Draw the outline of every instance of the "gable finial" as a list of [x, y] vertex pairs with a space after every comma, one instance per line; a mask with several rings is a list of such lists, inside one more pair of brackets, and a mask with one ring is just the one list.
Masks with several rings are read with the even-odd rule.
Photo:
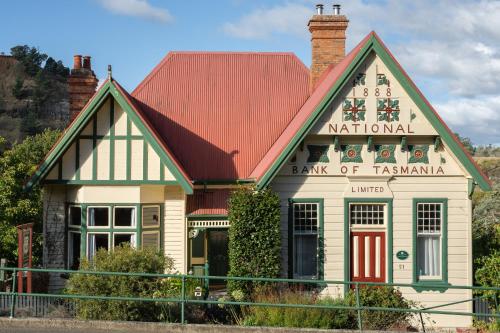
[[108, 66], [108, 79], [110, 79], [111, 81], [112, 75], [112, 67], [109, 63]]

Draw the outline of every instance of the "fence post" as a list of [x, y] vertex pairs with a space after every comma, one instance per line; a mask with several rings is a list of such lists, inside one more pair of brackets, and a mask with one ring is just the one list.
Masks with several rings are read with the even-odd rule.
[[185, 324], [185, 284], [186, 276], [184, 275], [182, 275], [182, 279], [181, 294], [181, 324]]
[[363, 329], [362, 324], [362, 320], [360, 304], [359, 287], [359, 285], [356, 281], [355, 284], [356, 302], [357, 307], [358, 325], [359, 331], [362, 331]]
[[10, 314], [10, 318], [14, 318], [15, 312], [15, 305], [17, 293], [16, 291], [17, 285], [16, 287], [17, 281], [17, 272], [16, 268], [14, 268], [12, 274], [12, 281], [11, 300]]

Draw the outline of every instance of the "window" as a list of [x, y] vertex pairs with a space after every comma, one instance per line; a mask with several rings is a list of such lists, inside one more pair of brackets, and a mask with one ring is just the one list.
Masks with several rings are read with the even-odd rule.
[[135, 233], [114, 233], [113, 236], [114, 241], [113, 242], [113, 246], [116, 247], [121, 245], [127, 242], [130, 246], [135, 247]]
[[70, 231], [69, 233], [68, 244], [68, 267], [73, 270], [79, 268], [80, 258], [81, 238], [81, 234], [80, 232]]
[[440, 261], [441, 253], [441, 237], [442, 203], [417, 203], [417, 261], [418, 273], [420, 277], [440, 277], [441, 273], [441, 265]]
[[447, 282], [447, 203], [446, 199], [414, 199], [414, 261], [414, 282], [431, 281], [440, 281]]
[[160, 248], [161, 239], [160, 238], [160, 216], [161, 210], [159, 205], [144, 205], [142, 208], [142, 228], [143, 232], [142, 237], [142, 247], [152, 247], [158, 249]]
[[88, 212], [88, 227], [108, 227], [109, 225], [109, 208], [107, 207], [89, 207]]
[[321, 238], [322, 212], [322, 199], [313, 200], [291, 199], [290, 211], [291, 217], [290, 230], [291, 241], [289, 244], [292, 248], [290, 252], [293, 270], [292, 271], [294, 278], [314, 278], [312, 279], [322, 278], [322, 247], [320, 243]]
[[385, 204], [350, 204], [350, 221], [351, 225], [361, 226], [384, 225], [385, 213]]
[[109, 250], [109, 233], [90, 233], [89, 231], [88, 236], [87, 243], [87, 247], [88, 259], [91, 260], [95, 255], [98, 250], [101, 249]]
[[135, 208], [133, 207], [115, 207], [114, 210], [114, 226], [117, 227], [135, 227]]
[[82, 211], [80, 206], [70, 206], [69, 208], [68, 217], [68, 221], [70, 226], [81, 226], [81, 211]]

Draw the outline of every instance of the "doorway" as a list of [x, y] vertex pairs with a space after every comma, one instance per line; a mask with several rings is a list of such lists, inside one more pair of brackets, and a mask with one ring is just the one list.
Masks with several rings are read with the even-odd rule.
[[[193, 229], [189, 231], [190, 269], [194, 275], [227, 276], [229, 268], [228, 245], [228, 228], [207, 228], [205, 229]], [[210, 289], [218, 289], [223, 288], [227, 285], [225, 280], [210, 280], [209, 285]]]

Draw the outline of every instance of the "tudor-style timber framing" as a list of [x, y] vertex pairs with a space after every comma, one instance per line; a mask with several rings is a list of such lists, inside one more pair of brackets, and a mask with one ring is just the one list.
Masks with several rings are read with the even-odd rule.
[[404, 90], [422, 112], [439, 134], [443, 141], [483, 190], [490, 190], [492, 186], [490, 182], [452, 132], [444, 123], [436, 112], [380, 40], [376, 34], [372, 32], [355, 56], [316, 107], [312, 113], [288, 142], [284, 148], [277, 156], [257, 182], [257, 187], [260, 188], [267, 186], [276, 175], [284, 164], [289, 160], [297, 148], [316, 123], [327, 110], [336, 97], [341, 93], [343, 87], [350, 82], [354, 74], [373, 51], [379, 57], [402, 86]]
[[[351, 203], [382, 203], [387, 205], [387, 215], [386, 222], [387, 220], [386, 231], [386, 257], [387, 283], [393, 283], [393, 206], [393, 198], [344, 198], [344, 281], [351, 281], [350, 262], [351, 257], [350, 244], [350, 237], [351, 231], [349, 207]], [[349, 285], [344, 285], [344, 293], [347, 293], [349, 289]]]
[[[179, 184], [187, 194], [192, 194], [193, 186], [186, 174], [165, 146], [152, 131], [153, 131], [124, 94], [123, 89], [112, 79], [106, 81], [100, 89], [65, 132], [49, 153], [26, 185], [27, 190], [42, 180], [46, 184], [63, 184], [96, 185], [106, 184], [113, 185], [127, 185], [160, 184], [166, 185]], [[131, 140], [142, 140], [152, 147], [160, 159], [160, 180], [131, 179]], [[110, 115], [109, 120], [114, 119], [115, 109], [114, 103], [118, 103], [123, 111], [127, 116], [127, 131], [125, 136], [119, 136], [115, 135], [114, 121], [110, 122], [109, 135], [97, 135], [97, 112], [108, 100], [111, 105], [109, 111]], [[62, 157], [74, 141], [75, 145], [75, 179], [62, 179], [62, 172], [58, 172], [58, 179], [44, 179], [54, 167], [61, 169]], [[101, 140], [109, 140], [110, 145], [109, 180], [97, 179], [97, 143]], [[125, 139], [127, 149], [126, 164], [126, 180], [117, 180], [111, 166], [115, 166], [114, 156], [116, 140]], [[87, 139], [92, 141], [92, 179], [81, 180], [80, 139]], [[87, 124], [92, 124], [92, 135], [81, 135], [82, 131]], [[165, 166], [176, 180], [165, 180]], [[132, 124], [138, 129], [141, 135], [131, 135]]]

